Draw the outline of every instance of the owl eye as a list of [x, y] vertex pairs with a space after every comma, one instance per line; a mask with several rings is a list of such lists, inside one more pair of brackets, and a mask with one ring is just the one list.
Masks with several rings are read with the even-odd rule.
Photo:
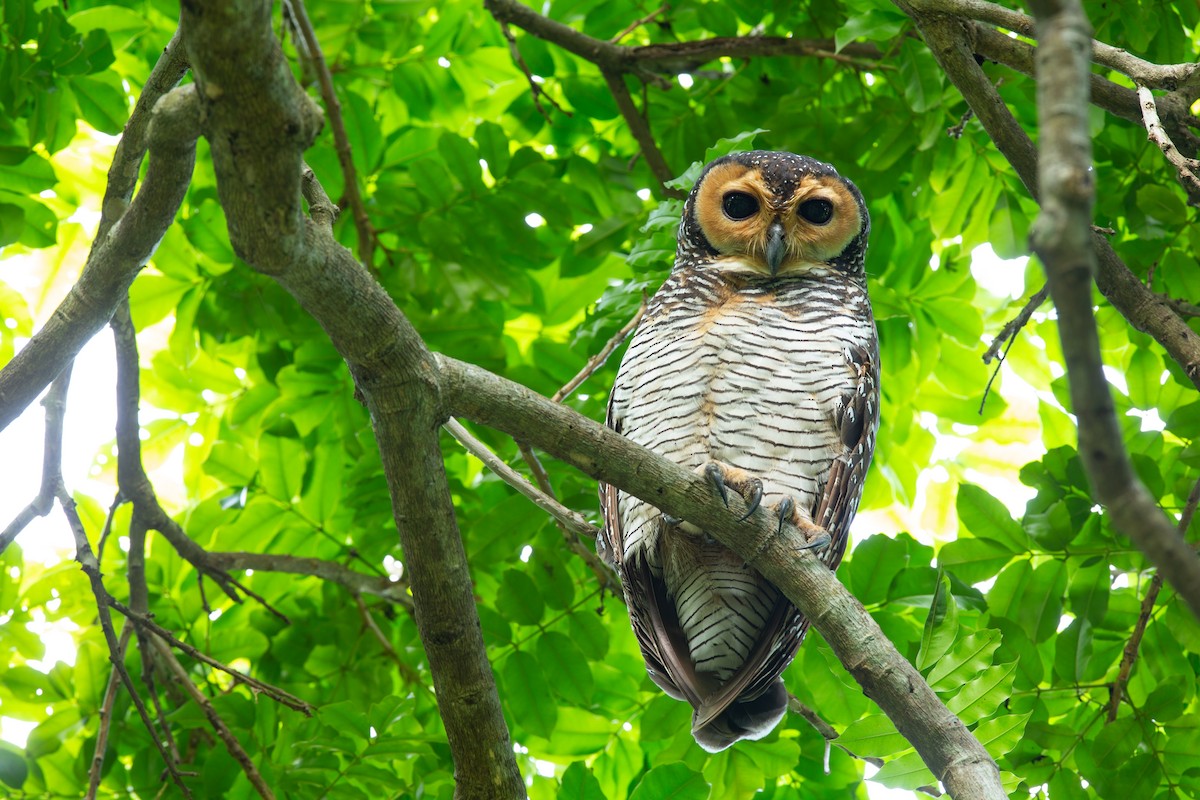
[[831, 201], [824, 199], [812, 199], [801, 203], [798, 209], [798, 214], [804, 219], [811, 223], [819, 225], [823, 225], [829, 222], [833, 215], [833, 207]]
[[734, 220], [743, 220], [755, 214], [759, 208], [759, 203], [753, 196], [747, 193], [738, 191], [732, 191], [725, 194], [722, 199], [722, 207], [726, 216]]

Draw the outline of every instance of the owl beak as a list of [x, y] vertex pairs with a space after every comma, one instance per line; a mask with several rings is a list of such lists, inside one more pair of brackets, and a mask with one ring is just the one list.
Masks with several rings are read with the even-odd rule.
[[766, 249], [766, 259], [772, 276], [776, 275], [786, 253], [785, 232], [781, 222], [777, 220], [768, 228], [768, 237]]

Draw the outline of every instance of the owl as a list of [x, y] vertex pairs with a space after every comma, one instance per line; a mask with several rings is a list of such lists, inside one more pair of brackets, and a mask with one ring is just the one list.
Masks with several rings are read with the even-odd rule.
[[[731, 490], [741, 494], [752, 511], [761, 506], [780, 522], [796, 525], [809, 537], [809, 545], [832, 570], [840, 563], [874, 449], [879, 404], [877, 335], [867, 291], [864, 261], [870, 222], [859, 189], [828, 164], [791, 153], [756, 151], [731, 154], [708, 163], [684, 205], [674, 269], [651, 301], [621, 363], [609, 401], [607, 425], [628, 438], [705, 476], [724, 499]], [[704, 749], [715, 753], [739, 740], [762, 738], [784, 715], [788, 697], [780, 675], [794, 657], [809, 625], [804, 616], [751, 566], [695, 525], [671, 517], [637, 498], [602, 483], [600, 493], [605, 525], [599, 548], [620, 575], [634, 631], [652, 679], [669, 695], [693, 705], [692, 735]]]

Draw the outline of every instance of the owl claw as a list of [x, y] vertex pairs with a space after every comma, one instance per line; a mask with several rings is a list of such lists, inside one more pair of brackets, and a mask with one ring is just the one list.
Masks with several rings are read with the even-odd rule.
[[728, 508], [728, 496], [722, 466], [716, 463], [710, 463], [704, 467], [704, 472], [709, 481], [717, 490], [726, 508]]
[[682, 523], [682, 519], [664, 513], [661, 516], [663, 523], [671, 527], [677, 527]]
[[795, 514], [795, 504], [792, 498], [786, 496], [777, 506], [778, 527], [776, 533], [777, 536], [782, 534], [785, 523], [792, 521]]
[[749, 484], [750, 495], [746, 498], [747, 507], [747, 511], [738, 521], [744, 521], [750, 517], [758, 508], [761, 503], [763, 496], [763, 486], [762, 481], [756, 478], [751, 478]]
[[830, 544], [832, 540], [827, 531], [819, 530], [814, 537], [798, 549], [803, 550], [818, 550], [823, 548]]

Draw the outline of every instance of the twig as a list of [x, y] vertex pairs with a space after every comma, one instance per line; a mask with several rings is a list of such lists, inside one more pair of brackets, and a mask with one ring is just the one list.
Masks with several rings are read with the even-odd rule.
[[652, 21], [657, 17], [670, 9], [670, 5], [664, 3], [660, 7], [646, 15], [632, 22], [609, 40], [613, 44], [618, 44], [621, 40], [641, 26]]
[[602, 74], [632, 135], [637, 142], [648, 166], [658, 183], [660, 196], [681, 199], [687, 195], [679, 190], [667, 187], [666, 183], [676, 177], [676, 173], [668, 166], [646, 120], [638, 111], [633, 101], [622, 74], [617, 72], [602, 70]]
[[257, 572], [275, 572], [315, 577], [342, 586], [354, 595], [363, 594], [372, 595], [412, 610], [413, 604], [408, 592], [408, 583], [403, 580], [394, 581], [389, 578], [373, 576], [358, 572], [336, 562], [321, 559], [269, 553], [208, 551], [205, 556], [206, 562], [214, 568], [227, 571], [238, 570], [253, 570]]
[[45, 425], [42, 479], [39, 492], [0, 534], [0, 554], [35, 517], [44, 517], [52, 510], [61, 474], [62, 443], [65, 414], [66, 395], [74, 363], [69, 363], [55, 380], [42, 402], [45, 412]]
[[205, 576], [214, 581], [233, 602], [241, 602], [240, 592], [256, 600], [267, 610], [286, 624], [291, 621], [262, 597], [223, 570], [213, 566], [204, 550], [191, 539], [177, 522], [170, 517], [162, 507], [142, 463], [139, 431], [140, 373], [136, 336], [126, 299], [119, 304], [110, 321], [114, 336], [117, 370], [117, 416], [116, 425], [118, 486], [121, 496], [133, 504], [133, 513], [147, 529], [156, 530], [166, 538], [181, 556], [197, 569], [202, 594]]
[[[114, 669], [110, 676], [99, 712], [100, 722], [93, 755], [88, 775], [88, 787], [84, 800], [95, 800], [99, 786], [112, 722], [112, 716], [119, 679], [118, 672]], [[127, 626], [123, 628], [118, 644], [117, 659], [123, 661], [127, 646], [133, 632], [133, 626]]]
[[547, 93], [535, 79], [521, 53], [516, 39], [507, 23], [500, 22], [501, 30], [508, 44], [511, 56], [528, 81], [533, 101], [538, 111], [547, 122], [552, 124], [552, 120], [548, 112], [541, 103], [541, 98], [544, 97], [552, 104], [555, 109], [569, 117], [573, 116], [572, 112], [565, 110], [552, 96]]
[[111, 532], [116, 511], [125, 501], [119, 490], [118, 490], [110, 506], [101, 532], [96, 550], [98, 563], [103, 564], [105, 547]]
[[194, 684], [187, 672], [164, 643], [154, 639], [154, 645], [176, 682], [203, 711], [214, 731], [225, 745], [228, 752], [240, 766], [243, 772], [260, 796], [268, 800], [274, 800], [274, 794], [251, 759], [210, 701]]
[[[1146, 595], [1142, 601], [1138, 618], [1130, 638], [1124, 648], [1117, 678], [1112, 684], [1109, 701], [1107, 718], [1110, 723], [1115, 720], [1121, 700], [1139, 651], [1140, 645], [1154, 606], [1163, 584], [1162, 573], [1155, 572]], [[1188, 497], [1177, 528], [1181, 537], [1185, 535], [1190, 525], [1200, 499], [1200, 479], [1198, 479]]]
[[1000, 346], [1004, 346], [1003, 354], [999, 356], [999, 360], [988, 381], [982, 396], [978, 412], [982, 416], [987, 397], [1011, 348], [1015, 342], [1018, 333], [1030, 319], [1035, 310], [1045, 302], [1049, 292], [1048, 285], [1043, 288], [1033, 295], [1014, 319], [1007, 323], [997, 335], [982, 357], [983, 363], [988, 364], [999, 355]]
[[1181, 154], [1161, 123], [1153, 95], [1147, 86], [1138, 86], [1137, 91], [1144, 122], [1147, 132], [1147, 138], [1159, 148], [1170, 163], [1176, 168], [1178, 180], [1184, 188], [1189, 198], [1189, 204], [1200, 207], [1200, 180], [1197, 176], [1197, 172], [1200, 168], [1200, 160], [1186, 158]]
[[518, 472], [509, 466], [452, 417], [444, 425], [445, 429], [469, 452], [480, 460], [499, 477], [557, 521], [571, 550], [581, 557], [597, 577], [602, 587], [614, 592], [618, 584], [613, 570], [588, 547], [581, 542], [579, 536], [596, 539], [598, 530], [578, 513], [564, 506], [549, 494], [537, 488]]
[[1173, 298], [1166, 295], [1160, 295], [1161, 300], [1183, 318], [1195, 318], [1200, 317], [1200, 306], [1180, 298]]
[[966, 125], [974, 115], [973, 109], [969, 107], [961, 117], [957, 124], [947, 129], [947, 135], [951, 138], [956, 140], [961, 138], [964, 132]]
[[1015, 337], [1020, 330], [1027, 324], [1032, 315], [1045, 301], [1049, 294], [1049, 286], [1044, 286], [1029, 299], [1015, 318], [1006, 323], [981, 358], [985, 364], [989, 364], [996, 357], [1004, 343]]
[[339, 163], [343, 172], [345, 198], [352, 211], [358, 240], [359, 260], [368, 268], [372, 268], [376, 234], [369, 218], [359, 189], [357, 175], [340, 105], [328, 66], [302, 0], [288, 0], [284, 4], [304, 40], [311, 62], [315, 69], [323, 100], [327, 109]]
[[313, 171], [306, 163], [302, 163], [302, 175], [301, 188], [302, 194], [308, 204], [310, 218], [328, 232], [332, 233], [332, 226], [339, 214], [339, 209], [331, 200]]
[[618, 348], [638, 325], [645, 313], [647, 305], [647, 300], [644, 296], [636, 313], [604, 346], [601, 350], [589, 358], [582, 370], [555, 393], [550, 400], [554, 402], [561, 402], [568, 397], [598, 369], [605, 363], [614, 350]]
[[184, 782], [173, 757], [156, 732], [155, 722], [151, 718], [124, 664], [120, 644], [116, 635], [109, 609], [110, 596], [103, 585], [98, 562], [90, 546], [81, 520], [76, 510], [74, 501], [63, 485], [60, 474], [58, 482], [58, 498], [74, 535], [77, 549], [76, 559], [89, 579], [97, 608], [99, 623], [109, 648], [110, 660], [130, 696], [147, 732], [163, 760], [167, 770], [185, 798], [191, 798], [191, 792]]
[[142, 629], [184, 653], [194, 660], [198, 661], [227, 674], [237, 683], [244, 684], [253, 691], [262, 693], [283, 705], [310, 716], [313, 710], [311, 705], [283, 690], [240, 672], [202, 652], [193, 646], [177, 638], [167, 629], [157, 624], [147, 615], [138, 613], [106, 593], [105, 598], [106, 607], [110, 606], [129, 620], [135, 626]]
[[406, 681], [412, 686], [424, 686], [420, 673], [412, 665], [400, 658], [394, 646], [375, 621], [373, 616], [360, 595], [355, 594], [354, 599], [365, 627], [373, 634], [388, 657], [396, 666]]

